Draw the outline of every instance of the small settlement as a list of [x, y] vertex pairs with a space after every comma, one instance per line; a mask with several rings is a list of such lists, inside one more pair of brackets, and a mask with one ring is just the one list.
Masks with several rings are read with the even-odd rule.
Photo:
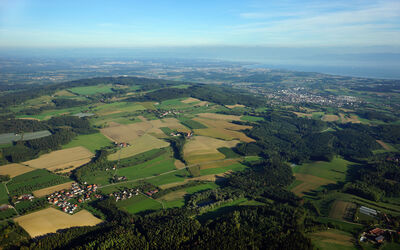
[[92, 193], [95, 198], [102, 198], [102, 195], [98, 194], [94, 194], [97, 189], [97, 184], [82, 186], [76, 183], [73, 183], [71, 189], [67, 190], [62, 190], [58, 192], [54, 192], [47, 197], [49, 203], [57, 206], [62, 209], [65, 213], [73, 214], [78, 207], [78, 203], [70, 202], [71, 198], [75, 200], [75, 202], [82, 203], [91, 199]]

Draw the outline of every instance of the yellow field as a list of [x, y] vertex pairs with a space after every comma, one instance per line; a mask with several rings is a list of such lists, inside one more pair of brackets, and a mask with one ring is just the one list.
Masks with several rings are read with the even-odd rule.
[[105, 136], [111, 140], [115, 142], [131, 142], [137, 139], [147, 133], [155, 134], [156, 136], [161, 135], [166, 135], [159, 128], [165, 127], [182, 132], [189, 132], [191, 131], [181, 124], [177, 119], [173, 118], [169, 118], [154, 120], [148, 120], [143, 117], [137, 117], [143, 121], [133, 124], [123, 125], [113, 122], [109, 123], [109, 127], [101, 129], [101, 133]]
[[55, 93], [54, 92], [54, 96], [76, 96], [76, 95], [66, 90], [63, 90], [59, 91]]
[[233, 120], [240, 121], [241, 116], [229, 115], [220, 114], [212, 113], [201, 113], [197, 115], [200, 117], [212, 119], [223, 120], [231, 121]]
[[297, 117], [312, 117], [312, 114], [306, 113], [296, 112], [292, 112], [295, 114], [296, 114]]
[[183, 103], [189, 104], [190, 103], [196, 102], [200, 102], [200, 100], [196, 98], [194, 98], [190, 97], [186, 99], [181, 101]]
[[177, 169], [181, 169], [185, 167], [185, 165], [182, 161], [178, 160], [175, 160], [174, 164]]
[[229, 166], [233, 164], [238, 162], [240, 160], [238, 159], [226, 159], [226, 160], [215, 162], [210, 163], [206, 163], [200, 164], [200, 168], [201, 170], [206, 169], [217, 168], [222, 167]]
[[322, 118], [322, 120], [327, 122], [331, 122], [339, 120], [339, 117], [336, 115], [324, 115]]
[[[68, 172], [80, 166], [89, 162], [94, 155], [87, 149], [81, 146], [78, 147], [76, 147], [50, 152], [52, 153], [42, 155], [37, 159], [25, 162], [23, 164], [31, 167], [39, 169], [44, 168], [53, 171], [60, 169], [68, 168]], [[72, 166], [72, 168], [68, 167]]]
[[380, 144], [385, 150], [392, 150], [392, 148], [384, 142], [380, 140], [376, 140], [376, 142]]
[[143, 135], [149, 130], [153, 127], [152, 126], [151, 124], [147, 122], [141, 122], [127, 125], [123, 125], [113, 122], [111, 122], [109, 127], [100, 130], [102, 134], [111, 140], [115, 142], [129, 142], [134, 140]]
[[351, 234], [344, 233], [338, 230], [332, 229], [328, 229], [330, 230], [320, 232], [316, 232], [311, 234], [310, 235], [312, 239], [318, 241], [318, 243], [323, 245], [324, 243], [337, 245], [337, 247], [344, 246], [354, 246], [354, 243], [353, 245], [354, 240]]
[[218, 148], [223, 147], [234, 147], [240, 141], [234, 140], [236, 141], [225, 141], [209, 137], [201, 136], [195, 136], [185, 144], [184, 149], [184, 157], [186, 161], [190, 164], [194, 164], [204, 162], [223, 159], [226, 157], [216, 149]]
[[360, 121], [359, 121], [357, 116], [355, 115], [346, 115], [342, 113], [339, 113], [340, 118], [342, 123], [360, 123]]
[[338, 200], [336, 200], [333, 204], [331, 208], [329, 213], [329, 217], [342, 220], [343, 218], [344, 220], [348, 211], [348, 210], [355, 209], [357, 205], [351, 202], [347, 202]]
[[85, 210], [82, 210], [72, 216], [54, 208], [48, 208], [42, 210], [25, 215], [14, 219], [32, 238], [50, 233], [54, 233], [58, 231], [56, 230], [80, 226], [93, 226], [98, 224], [103, 221], [93, 216], [92, 214]]
[[8, 175], [12, 178], [19, 175], [35, 170], [33, 168], [29, 167], [20, 164], [12, 163], [14, 164], [9, 164], [0, 166], [0, 175]]
[[229, 171], [222, 173], [218, 174], [214, 174], [201, 176], [188, 179], [183, 180], [185, 181], [180, 182], [168, 183], [169, 184], [160, 185], [159, 187], [162, 189], [166, 189], [177, 186], [182, 185], [190, 181], [197, 181], [195, 180], [202, 181], [209, 181], [214, 182], [218, 179], [224, 178], [227, 175], [231, 173], [231, 171]]
[[53, 186], [45, 188], [39, 190], [33, 191], [33, 195], [36, 197], [42, 197], [48, 195], [52, 193], [66, 189], [70, 189], [73, 182], [75, 181], [70, 181], [72, 182], [69, 182]]
[[230, 122], [226, 120], [219, 119], [215, 119], [201, 118], [197, 117], [197, 118], [192, 119], [199, 122], [207, 126], [207, 128], [201, 129], [194, 129], [195, 134], [205, 136], [226, 140], [230, 140], [237, 139], [244, 142], [253, 142], [254, 139], [247, 137], [243, 132], [238, 131], [252, 128], [251, 126], [247, 126], [235, 124]]
[[165, 195], [157, 199], [157, 200], [166, 201], [171, 201], [179, 199], [184, 197], [187, 193], [187, 192], [183, 190], [179, 190], [179, 191], [172, 192]]
[[332, 183], [336, 183], [335, 182], [324, 178], [318, 177], [312, 175], [296, 173], [295, 176], [297, 181], [301, 181], [304, 182], [294, 187], [291, 191], [297, 195], [300, 196], [304, 196], [304, 193], [317, 189], [318, 187]]
[[231, 109], [236, 108], [244, 108], [245, 106], [240, 104], [237, 104], [233, 105], [225, 105], [226, 107]]
[[118, 160], [120, 153], [120, 158], [125, 158], [141, 153], [148, 151], [153, 149], [162, 148], [169, 146], [169, 143], [165, 141], [156, 138], [150, 135], [146, 134], [142, 136], [135, 140], [130, 141], [128, 142], [132, 145], [121, 149], [115, 153], [108, 156], [109, 161], [110, 160]]

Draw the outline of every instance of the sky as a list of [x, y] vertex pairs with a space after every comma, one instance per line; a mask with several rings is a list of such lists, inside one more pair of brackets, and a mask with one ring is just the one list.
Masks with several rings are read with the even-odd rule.
[[178, 1], [162, 0], [132, 1], [104, 0], [0, 0], [0, 48], [62, 48], [66, 47], [93, 48], [114, 48], [174, 46], [229, 46], [310, 47], [333, 47], [337, 46], [348, 47], [370, 46], [381, 47], [400, 47], [400, 0], [371, 1], [367, 0], [322, 1], [310, 0], [301, 1], [289, 0], [240, 1], [232, 0], [184, 0]]

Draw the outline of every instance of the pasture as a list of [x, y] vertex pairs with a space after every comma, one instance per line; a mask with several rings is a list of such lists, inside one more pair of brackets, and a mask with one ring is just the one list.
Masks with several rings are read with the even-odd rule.
[[351, 114], [347, 114], [339, 113], [341, 123], [360, 123], [360, 120], [359, 120], [357, 115]]
[[103, 221], [93, 216], [92, 214], [85, 210], [82, 210], [73, 215], [70, 215], [59, 210], [54, 208], [48, 208], [42, 210], [25, 215], [14, 219], [32, 238], [50, 233], [54, 233], [58, 230], [63, 229], [74, 227], [85, 226], [93, 226], [98, 224]]
[[43, 169], [38, 169], [15, 177], [9, 182], [7, 184], [10, 194], [17, 194], [30, 193], [33, 191], [60, 184], [71, 181], [69, 178], [57, 175]]
[[217, 149], [223, 147], [234, 147], [239, 141], [225, 141], [213, 138], [202, 136], [195, 136], [186, 143], [183, 150], [185, 159], [189, 164], [193, 164], [218, 160], [224, 159], [225, 155], [219, 152]]
[[261, 117], [252, 116], [245, 115], [241, 117], [241, 120], [244, 121], [255, 122], [259, 121], [263, 121], [264, 119], [265, 118]]
[[201, 169], [200, 171], [200, 175], [205, 176], [211, 175], [213, 174], [215, 175], [230, 172], [242, 171], [247, 168], [246, 166], [239, 163], [235, 163], [229, 165], [215, 168]]
[[9, 203], [8, 200], [9, 199], [6, 188], [4, 183], [0, 183], [0, 205], [4, 204], [8, 204]]
[[169, 171], [176, 169], [174, 164], [175, 160], [168, 154], [164, 154], [160, 156], [153, 159], [137, 165], [123, 168], [117, 169], [117, 176], [126, 176], [130, 180], [132, 180], [146, 177], [153, 176]]
[[150, 150], [164, 148], [169, 146], [169, 143], [165, 141], [159, 139], [147, 134], [144, 135], [135, 140], [129, 141], [131, 144], [131, 146], [122, 148], [120, 149], [116, 152], [108, 156], [109, 161], [110, 160], [118, 160], [119, 156], [121, 159], [133, 156]]
[[144, 211], [151, 210], [157, 210], [162, 209], [162, 205], [157, 201], [149, 198], [141, 194], [138, 195], [132, 198], [117, 202], [117, 207], [127, 212], [134, 214]]
[[22, 164], [29, 166], [33, 168], [40, 169], [44, 168], [45, 169], [56, 172], [66, 170], [68, 172], [80, 166], [89, 162], [94, 155], [87, 149], [81, 146], [76, 147], [55, 151], [48, 154], [45, 154], [36, 159], [25, 162]]
[[329, 115], [327, 114], [323, 116], [321, 120], [324, 121], [329, 122], [338, 121], [340, 118], [336, 115]]
[[336, 200], [332, 205], [332, 206], [329, 213], [329, 217], [336, 219], [343, 220], [349, 220], [351, 221], [356, 208], [357, 208], [357, 205], [355, 203], [342, 201], [340, 200]]
[[297, 181], [301, 182], [290, 190], [297, 195], [299, 196], [303, 196], [308, 192], [316, 190], [320, 187], [329, 184], [335, 183], [335, 182], [328, 179], [323, 178], [307, 174], [295, 173], [296, 181]]
[[95, 151], [107, 146], [111, 145], [112, 143], [110, 140], [100, 133], [95, 133], [93, 134], [83, 135], [79, 135], [73, 138], [72, 141], [65, 145], [63, 145], [63, 149], [73, 148], [81, 146], [89, 150], [93, 153], [95, 153]]
[[202, 118], [206, 118], [210, 119], [230, 121], [239, 121], [241, 120], [241, 116], [231, 115], [220, 114], [214, 113], [199, 113], [198, 116]]
[[236, 104], [234, 105], [226, 105], [224, 106], [230, 109], [239, 108], [244, 108], [245, 106], [241, 104]]
[[326, 231], [317, 232], [309, 234], [311, 238], [313, 244], [319, 249], [328, 249], [326, 250], [335, 249], [344, 249], [342, 250], [351, 249], [356, 249], [355, 244], [354, 246], [355, 240], [351, 234], [346, 232], [334, 229], [329, 229]]
[[107, 93], [112, 93], [111, 86], [105, 85], [98, 85], [94, 86], [76, 87], [68, 89], [71, 92], [80, 95], [86, 95], [84, 96], [91, 95]]
[[135, 104], [126, 102], [113, 102], [115, 103], [103, 104], [98, 106], [92, 111], [94, 112], [100, 116], [103, 116], [111, 114], [127, 112], [133, 112], [141, 110], [146, 110], [144, 109], [146, 108], [139, 104]]
[[346, 173], [349, 165], [356, 164], [348, 161], [338, 157], [334, 157], [331, 162], [319, 161], [308, 163], [304, 163], [304, 164], [293, 167], [293, 172], [295, 173], [313, 175], [317, 177], [323, 178], [334, 181], [344, 181], [346, 177]]
[[34, 168], [28, 167], [21, 164], [15, 163], [11, 163], [13, 164], [9, 164], [0, 166], [0, 175], [9, 175], [11, 179], [12, 178], [19, 175], [35, 170]]
[[63, 183], [58, 185], [52, 186], [34, 191], [33, 190], [33, 195], [36, 197], [42, 197], [48, 195], [52, 193], [66, 189], [70, 189], [74, 181], [70, 181], [70, 182]]

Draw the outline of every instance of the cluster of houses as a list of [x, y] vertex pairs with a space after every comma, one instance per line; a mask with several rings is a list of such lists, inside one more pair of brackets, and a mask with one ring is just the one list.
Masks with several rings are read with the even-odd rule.
[[73, 214], [78, 207], [79, 206], [68, 201], [73, 198], [78, 198], [77, 202], [82, 203], [91, 199], [91, 194], [95, 195], [95, 198], [102, 198], [100, 194], [94, 194], [97, 190], [97, 186], [96, 184], [84, 186], [80, 186], [78, 183], [73, 183], [70, 190], [62, 190], [58, 192], [54, 192], [47, 197], [49, 203], [57, 206], [61, 208], [64, 212], [68, 213]]
[[31, 194], [23, 194], [19, 196], [15, 196], [12, 198], [16, 201], [12, 203], [16, 204], [22, 201], [32, 201], [35, 197]]
[[128, 180], [127, 179], [127, 177], [125, 176], [114, 176], [112, 180], [113, 183], [124, 181]]
[[183, 132], [179, 132], [175, 133], [174, 132], [170, 133], [170, 136], [176, 137], [178, 136], [182, 136], [188, 138], [186, 139], [190, 139], [193, 135], [193, 132], [192, 131], [187, 133]]
[[132, 145], [130, 143], [124, 142], [119, 142], [121, 143], [115, 142], [115, 145], [121, 147], [122, 148], [129, 147]]
[[125, 200], [133, 197], [139, 194], [139, 189], [127, 189], [122, 191], [116, 192], [109, 194], [110, 197], [114, 197], [116, 202], [120, 201], [121, 200]]
[[156, 193], [160, 191], [157, 189], [154, 190], [152, 190], [145, 192], [146, 195], [151, 196]]
[[365, 232], [363, 232], [360, 237], [360, 241], [363, 242], [368, 242], [368, 241], [372, 243], [383, 243], [385, 240], [385, 234], [397, 233], [395, 231], [391, 230], [376, 228], [375, 228]]
[[169, 115], [177, 115], [181, 113], [181, 112], [173, 110], [171, 111], [166, 111], [162, 113], [159, 114], [159, 118], [162, 118]]

